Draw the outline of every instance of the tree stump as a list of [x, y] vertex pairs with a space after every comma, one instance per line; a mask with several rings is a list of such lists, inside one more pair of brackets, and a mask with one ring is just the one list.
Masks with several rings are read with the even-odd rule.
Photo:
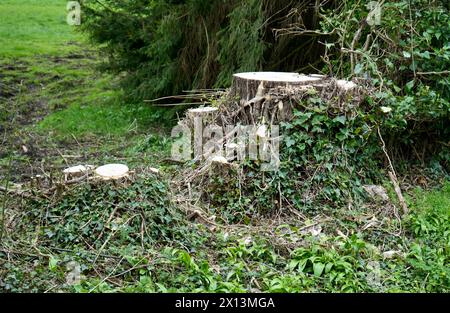
[[194, 140], [194, 153], [195, 159], [202, 158], [204, 152], [203, 149], [203, 136], [205, 127], [211, 126], [216, 124], [216, 120], [219, 113], [218, 108], [212, 107], [205, 107], [201, 108], [191, 109], [187, 111], [187, 125], [192, 132], [193, 130]]
[[219, 111], [218, 108], [212, 107], [203, 107], [201, 108], [197, 108], [188, 110], [187, 115], [187, 116], [189, 123], [188, 123], [190, 127], [194, 125], [194, 121], [198, 118], [202, 119], [203, 125], [210, 123], [213, 123], [216, 119], [218, 115]]
[[259, 89], [260, 93], [264, 90], [280, 87], [293, 87], [302, 86], [319, 83], [325, 79], [326, 77], [322, 75], [306, 75], [294, 73], [282, 72], [250, 72], [246, 73], [242, 73], [234, 74], [233, 79], [233, 85], [232, 89], [235, 95], [239, 96], [240, 100], [249, 101], [258, 96], [263, 96], [257, 93]]
[[97, 168], [95, 171], [96, 176], [99, 178], [106, 181], [111, 180], [119, 180], [123, 178], [128, 177], [129, 173], [129, 169], [128, 166], [121, 164], [109, 164]]

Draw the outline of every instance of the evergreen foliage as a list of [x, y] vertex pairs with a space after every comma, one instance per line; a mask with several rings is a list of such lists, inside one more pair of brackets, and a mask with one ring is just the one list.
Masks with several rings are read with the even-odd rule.
[[274, 70], [283, 71], [315, 71], [308, 64], [320, 63], [321, 45], [310, 37], [278, 35], [275, 30], [285, 28], [300, 18], [294, 13], [301, 10], [302, 20], [309, 28], [317, 24], [316, 11], [311, 5], [316, 1], [293, 2], [288, 0], [272, 1], [246, 0], [242, 1], [232, 0], [185, 0], [181, 1], [165, 0], [112, 0], [108, 2], [85, 0], [83, 4], [83, 30], [89, 33], [93, 40], [104, 45], [104, 50], [110, 58], [104, 68], [116, 73], [125, 72], [124, 87], [133, 99], [153, 98], [157, 96], [179, 94], [182, 90], [198, 88], [225, 87], [229, 85], [233, 73], [240, 71]]

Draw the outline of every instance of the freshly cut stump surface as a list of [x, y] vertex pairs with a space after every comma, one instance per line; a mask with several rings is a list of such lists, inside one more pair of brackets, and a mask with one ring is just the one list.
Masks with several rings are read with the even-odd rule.
[[110, 164], [99, 167], [95, 171], [95, 172], [101, 179], [106, 180], [115, 180], [120, 179], [127, 176], [129, 172], [129, 170], [128, 166], [121, 164]]
[[[197, 130], [203, 133], [203, 127], [206, 125], [214, 124], [214, 122], [218, 116], [219, 112], [218, 108], [214, 107], [203, 107], [201, 108], [197, 108], [188, 110], [187, 115], [186, 113], [189, 128], [192, 129], [195, 127], [201, 127]], [[198, 118], [202, 119], [196, 122], [197, 117]], [[201, 124], [197, 123], [201, 121]]]
[[233, 74], [233, 89], [236, 95], [239, 95], [240, 99], [243, 100], [248, 101], [257, 96], [258, 89], [269, 89], [278, 87], [301, 86], [318, 83], [325, 79], [326, 77], [322, 75], [307, 75], [295, 73], [283, 72], [248, 72], [244, 73]]

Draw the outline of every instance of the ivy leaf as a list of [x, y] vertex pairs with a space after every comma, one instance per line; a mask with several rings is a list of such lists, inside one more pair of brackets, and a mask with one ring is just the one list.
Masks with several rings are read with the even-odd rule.
[[311, 125], [316, 126], [321, 125], [325, 118], [323, 118], [325, 117], [321, 115], [318, 115], [314, 116], [311, 122]]
[[59, 259], [55, 258], [52, 256], [49, 261], [49, 265], [48, 266], [50, 271], [55, 272], [57, 268], [57, 265], [59, 261]]
[[343, 116], [339, 116], [333, 119], [334, 122], [338, 122], [344, 125], [346, 121], [346, 117], [344, 114]]
[[359, 74], [362, 73], [363, 69], [363, 65], [359, 63], [357, 64], [356, 65], [354, 70], [355, 74]]
[[406, 85], [407, 90], [412, 90], [413, 86], [414, 88], [415, 82], [416, 81], [412, 80], [406, 84]]
[[384, 61], [387, 67], [391, 69], [395, 68], [394, 67], [394, 64], [387, 58], [385, 59], [384, 60]]
[[293, 138], [288, 137], [287, 139], [286, 137], [286, 147], [288, 148], [294, 145], [295, 144], [295, 140], [291, 139]]
[[421, 53], [421, 56], [425, 59], [429, 60], [430, 59], [430, 55], [429, 51], [424, 51], [426, 52]]
[[296, 124], [299, 125], [304, 124], [310, 117], [311, 119], [312, 114], [311, 112], [305, 113], [301, 113], [299, 112], [295, 114], [296, 118]]

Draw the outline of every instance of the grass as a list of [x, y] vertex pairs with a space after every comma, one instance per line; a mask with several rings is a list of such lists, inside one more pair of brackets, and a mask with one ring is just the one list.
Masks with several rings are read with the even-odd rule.
[[[3, 81], [15, 88], [19, 81], [31, 87], [23, 90], [20, 97], [15, 98], [15, 105], [19, 107], [30, 106], [30, 98], [43, 100], [48, 106], [47, 111], [58, 111], [47, 116], [37, 126], [36, 130], [40, 132], [51, 132], [60, 139], [68, 138], [74, 135], [78, 137], [97, 135], [101, 136], [124, 135], [137, 126], [147, 127], [154, 111], [148, 106], [124, 105], [117, 100], [120, 96], [120, 91], [111, 91], [114, 79], [107, 75], [99, 75], [95, 70], [97, 55], [83, 43], [83, 35], [77, 32], [76, 27], [68, 25], [66, 21], [66, 0], [7, 0], [0, 3], [0, 55], [4, 60], [2, 64], [14, 67], [9, 70], [5, 68]], [[17, 111], [12, 109], [1, 108], [5, 111]]]
[[[66, 1], [60, 0], [7, 0], [0, 3], [0, 82], [5, 94], [0, 94], [0, 132], [4, 135], [0, 147], [0, 164], [8, 164], [9, 157], [13, 156], [14, 172], [21, 175], [13, 177], [18, 180], [43, 159], [57, 167], [67, 166], [69, 162], [112, 160], [126, 156], [130, 158], [130, 164], [149, 158], [148, 163], [154, 160], [152, 148], [147, 146], [144, 154], [137, 157], [131, 154], [151, 133], [157, 137], [166, 129], [161, 126], [155, 128], [154, 123], [168, 112], [153, 109], [149, 105], [124, 103], [121, 99], [121, 91], [112, 76], [96, 70], [100, 57], [94, 47], [88, 46], [82, 34], [74, 27], [66, 24]], [[64, 161], [60, 154], [78, 155], [80, 147], [81, 143], [84, 159]], [[0, 179], [6, 176], [6, 166], [1, 166], [0, 171]], [[22, 152], [24, 146], [30, 149], [29, 153]]]
[[97, 103], [94, 105], [90, 104], [88, 99], [85, 104], [77, 103], [62, 111], [54, 113], [42, 121], [37, 127], [43, 131], [53, 131], [54, 135], [65, 137], [72, 134], [78, 137], [95, 135], [102, 136], [123, 136], [138, 129], [142, 129], [146, 125], [153, 121], [153, 110], [149, 107], [137, 107], [134, 105], [130, 105], [114, 102], [114, 100], [117, 96], [115, 92], [104, 92], [101, 94], [97, 94], [94, 100]]
[[450, 216], [450, 181], [444, 184], [441, 190], [426, 191], [420, 188], [416, 189], [415, 196], [416, 200], [415, 207], [418, 214], [436, 213], [441, 214], [444, 216]]
[[59, 55], [62, 53], [70, 53], [79, 50], [76, 44], [84, 38], [81, 34], [74, 32], [74, 27], [68, 25], [66, 21], [66, 9], [67, 1], [63, 0], [2, 0], [0, 4], [0, 56], [4, 57], [13, 58], [28, 57], [36, 55]]

